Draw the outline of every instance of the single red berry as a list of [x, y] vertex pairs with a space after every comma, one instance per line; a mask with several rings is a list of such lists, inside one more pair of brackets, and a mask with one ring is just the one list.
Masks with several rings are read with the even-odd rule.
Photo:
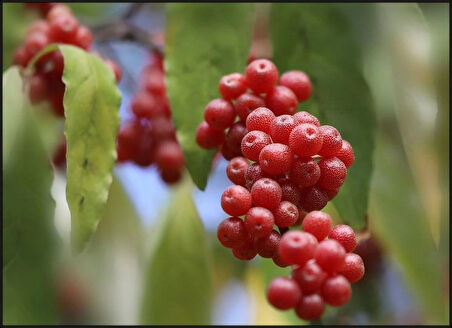
[[217, 236], [219, 240], [222, 245], [228, 248], [236, 248], [244, 244], [248, 240], [248, 235], [244, 223], [240, 218], [235, 217], [231, 217], [222, 221], [219, 225], [217, 231]]
[[118, 155], [118, 161], [122, 162], [133, 159], [138, 150], [138, 145], [140, 137], [141, 139], [142, 128], [139, 120], [135, 120], [127, 122], [121, 126], [117, 137]]
[[320, 127], [320, 123], [318, 119], [313, 115], [305, 111], [301, 111], [294, 114], [293, 117], [298, 125], [299, 124], [308, 123], [316, 125], [318, 127]]
[[265, 146], [270, 145], [272, 141], [269, 135], [261, 131], [254, 130], [256, 131], [251, 131], [246, 134], [242, 140], [241, 145], [241, 150], [245, 157], [253, 161], [259, 161], [259, 156], [262, 150]]
[[34, 32], [26, 38], [24, 45], [25, 51], [27, 52], [27, 56], [31, 58], [34, 56], [46, 46], [50, 43], [48, 38], [46, 34], [41, 32]]
[[260, 107], [264, 107], [265, 105], [265, 100], [260, 97], [256, 95], [249, 93], [244, 93], [236, 99], [235, 105], [235, 109], [236, 113], [243, 122], [246, 122], [248, 115], [254, 110]]
[[272, 213], [268, 209], [261, 207], [252, 207], [246, 214], [244, 222], [247, 230], [249, 234], [255, 238], [260, 238], [265, 237], [269, 235], [273, 229], [274, 221], [274, 217]]
[[241, 152], [240, 148], [236, 149], [238, 148], [231, 147], [228, 143], [224, 143], [220, 148], [221, 153], [225, 159], [229, 161], [234, 158], [243, 156], [242, 152]]
[[299, 158], [294, 161], [292, 168], [290, 172], [290, 179], [300, 187], [309, 187], [315, 185], [318, 181], [320, 177], [321, 172], [319, 166], [315, 160], [310, 158]]
[[342, 144], [342, 138], [340, 134], [337, 129], [331, 126], [327, 125], [322, 125], [319, 129], [323, 139], [322, 146], [318, 154], [322, 156], [333, 156], [341, 150]]
[[353, 149], [351, 145], [348, 141], [344, 140], [342, 140], [342, 145], [341, 149], [337, 152], [335, 156], [341, 160], [345, 165], [348, 168], [352, 165], [355, 159]]
[[334, 156], [329, 158], [325, 158], [321, 160], [318, 164], [321, 172], [321, 175], [317, 183], [318, 186], [325, 189], [334, 190], [338, 189], [344, 182], [347, 175], [347, 169], [344, 163]]
[[181, 147], [177, 141], [168, 140], [160, 143], [156, 150], [155, 155], [155, 162], [158, 168], [162, 171], [173, 171], [173, 172], [182, 170], [184, 166], [184, 158]]
[[285, 233], [282, 237], [280, 243], [279, 250], [282, 260], [290, 264], [294, 264], [303, 265], [309, 260], [314, 257], [316, 250], [318, 244], [316, 238], [310, 234], [306, 232], [292, 230]]
[[282, 260], [282, 259], [279, 253], [279, 248], [275, 253], [273, 257], [272, 258], [273, 263], [280, 267], [288, 267], [290, 264]]
[[352, 253], [347, 253], [345, 259], [345, 263], [344, 267], [341, 271], [340, 274], [344, 276], [350, 283], [353, 283], [358, 281], [364, 276], [365, 270], [364, 264], [362, 259], [359, 255]]
[[[243, 139], [248, 132], [245, 126], [242, 122], [236, 122], [229, 128], [225, 138], [224, 142], [228, 147], [228, 148], [232, 150], [236, 153], [241, 153], [241, 144]], [[242, 155], [237, 155], [240, 156]]]
[[353, 230], [350, 226], [343, 224], [339, 224], [334, 227], [331, 231], [328, 237], [329, 239], [333, 239], [339, 242], [344, 248], [346, 252], [352, 252], [355, 248], [357, 244], [357, 242], [355, 234]]
[[270, 131], [272, 122], [275, 117], [274, 113], [269, 109], [265, 107], [259, 107], [252, 111], [248, 116], [246, 120], [246, 126], [248, 131], [258, 130], [266, 133], [270, 135]]
[[278, 277], [272, 280], [267, 290], [267, 298], [270, 304], [271, 304], [276, 308], [281, 310], [285, 310], [293, 308], [297, 305], [300, 300], [302, 295], [300, 290], [298, 286], [291, 278]]
[[154, 139], [153, 139], [151, 126], [148, 124], [144, 124], [146, 125], [142, 125], [142, 132], [138, 141], [138, 148], [134, 160], [136, 164], [142, 167], [146, 167], [150, 165], [154, 162], [155, 156], [155, 151], [156, 143]]
[[246, 92], [247, 88], [245, 77], [239, 73], [234, 73], [223, 76], [220, 80], [219, 85], [219, 91], [223, 98], [227, 100], [235, 99], [241, 95]]
[[315, 255], [315, 259], [318, 265], [325, 271], [329, 273], [340, 272], [338, 271], [342, 270], [345, 264], [345, 258], [346, 252], [340, 243], [332, 239], [327, 239], [329, 240], [324, 240], [319, 243]]
[[292, 158], [293, 156], [290, 148], [286, 145], [278, 143], [274, 143], [266, 146], [262, 149], [259, 155], [259, 162], [261, 166], [263, 171], [269, 174], [278, 175], [284, 174], [290, 170], [292, 166]]
[[223, 193], [221, 199], [221, 205], [224, 211], [228, 214], [232, 216], [240, 216], [246, 214], [251, 207], [252, 203], [251, 193], [246, 188], [236, 185], [234, 185], [227, 188]]
[[255, 182], [262, 178], [269, 176], [265, 173], [264, 173], [259, 163], [253, 163], [252, 165], [248, 166], [248, 167], [245, 173], [246, 187], [249, 189], [251, 189]]
[[332, 228], [332, 221], [330, 216], [326, 213], [319, 211], [312, 211], [306, 215], [302, 223], [302, 229], [305, 231], [310, 233], [316, 237], [319, 242], [326, 238], [329, 234]]
[[179, 181], [180, 181], [182, 174], [182, 169], [177, 169], [177, 170], [166, 168], [162, 170], [161, 170], [160, 174], [161, 178], [165, 183], [170, 185], [178, 182]]
[[259, 94], [262, 93], [266, 93], [272, 89], [276, 85], [278, 78], [278, 71], [275, 65], [270, 60], [264, 59], [258, 59], [251, 62], [247, 67], [245, 72], [245, 76], [247, 84], [253, 91]]
[[300, 319], [308, 321], [319, 319], [322, 315], [324, 311], [325, 307], [324, 300], [320, 295], [316, 294], [307, 295], [302, 297], [301, 301], [299, 302], [295, 308], [295, 312]]
[[44, 100], [48, 95], [48, 93], [47, 82], [45, 78], [42, 74], [36, 73], [31, 77], [29, 87], [29, 94], [30, 100], [32, 104], [36, 104]]
[[306, 101], [310, 96], [312, 92], [312, 87], [311, 82], [307, 74], [301, 71], [296, 71], [295, 70], [286, 72], [281, 76], [280, 81], [280, 85], [284, 86], [292, 90], [296, 96], [299, 102]]
[[361, 240], [355, 248], [354, 252], [359, 255], [362, 259], [366, 269], [366, 271], [373, 272], [378, 269], [381, 263], [382, 257], [382, 251], [380, 246], [377, 240], [373, 236], [366, 239]]
[[231, 159], [231, 160], [228, 164], [226, 170], [227, 175], [231, 182], [232, 182], [237, 185], [245, 186], [246, 184], [245, 173], [249, 165], [248, 161], [243, 157], [236, 157]]
[[218, 146], [223, 143], [225, 137], [223, 131], [219, 131], [214, 129], [210, 127], [208, 123], [203, 120], [198, 126], [196, 132], [196, 141], [198, 145], [202, 148], [207, 149], [212, 149]]
[[316, 263], [314, 259], [310, 259], [304, 266], [296, 266], [292, 271], [292, 277], [298, 284], [305, 295], [314, 293], [320, 290], [324, 281], [327, 277], [327, 273], [324, 272], [320, 266]]
[[151, 121], [152, 130], [152, 134], [154, 138], [157, 142], [168, 139], [175, 140], [175, 132], [173, 124], [171, 119], [167, 117], [163, 116], [156, 116], [158, 117], [154, 117]]
[[289, 139], [289, 145], [292, 151], [296, 154], [301, 157], [306, 157], [314, 155], [321, 149], [323, 140], [318, 127], [312, 124], [308, 123], [303, 123], [294, 128], [290, 134]]
[[299, 216], [299, 214], [297, 206], [287, 201], [281, 201], [280, 203], [273, 212], [275, 220], [275, 223], [278, 227], [283, 228], [291, 226], [296, 222]]
[[288, 114], [293, 115], [296, 111], [298, 103], [296, 96], [290, 89], [283, 86], [276, 86], [268, 92], [265, 100], [266, 102], [266, 106], [272, 110], [276, 116], [281, 115]]
[[260, 238], [256, 238], [254, 241], [254, 247], [259, 255], [262, 257], [267, 258], [271, 258], [275, 255], [278, 250], [279, 244], [281, 237], [281, 236], [277, 231], [273, 230], [270, 234], [264, 237]]
[[289, 137], [292, 130], [296, 127], [296, 123], [292, 116], [287, 114], [285, 115], [281, 115], [274, 118], [271, 124], [270, 130], [270, 134], [272, 138], [273, 142], [277, 143], [288, 144]]
[[278, 180], [279, 185], [280, 184], [282, 191], [282, 201], [286, 201], [290, 202], [296, 206], [298, 207], [300, 204], [300, 192], [296, 185], [291, 181], [287, 178], [283, 178]]
[[87, 50], [91, 47], [93, 40], [93, 36], [91, 32], [87, 27], [83, 26], [79, 26], [75, 38], [75, 44], [80, 47], [86, 50]]
[[251, 189], [251, 193], [253, 205], [263, 207], [272, 210], [278, 206], [281, 200], [282, 194], [281, 188], [277, 182], [269, 178], [261, 178], [254, 183]]
[[339, 192], [339, 188], [334, 190], [321, 189], [324, 191], [328, 198], [328, 200], [332, 200], [338, 193]]
[[122, 71], [118, 64], [114, 61], [106, 58], [105, 63], [112, 71], [114, 75], [116, 82], [118, 83], [121, 81], [122, 77]]
[[48, 22], [50, 22], [55, 19], [62, 16], [68, 15], [72, 15], [72, 12], [69, 6], [66, 5], [61, 3], [54, 3], [54, 6], [51, 7], [46, 14], [46, 18]]
[[303, 209], [309, 212], [316, 210], [320, 210], [325, 207], [328, 201], [328, 197], [326, 193], [321, 189], [316, 186], [310, 186], [312, 187], [307, 187], [300, 190], [300, 204]]
[[166, 90], [165, 86], [164, 73], [160, 71], [156, 70], [154, 70], [145, 75], [143, 83], [145, 89], [149, 92], [153, 94], [162, 96], [165, 95]]
[[254, 243], [252, 238], [248, 238], [242, 245], [232, 249], [232, 252], [235, 257], [241, 260], [243, 260], [247, 261], [252, 259], [257, 255], [257, 251], [254, 248]]
[[26, 67], [28, 63], [31, 58], [25, 49], [25, 47], [24, 46], [20, 46], [15, 52], [13, 58], [13, 63], [22, 67]]
[[207, 123], [213, 128], [219, 130], [223, 130], [229, 127], [234, 123], [235, 115], [234, 107], [230, 102], [223, 99], [218, 98], [209, 102], [206, 106], [204, 110], [204, 118]]
[[142, 91], [137, 94], [134, 97], [131, 104], [131, 108], [136, 117], [140, 118], [144, 118], [151, 119], [157, 117], [161, 115], [160, 108], [156, 102], [155, 98], [147, 92]]
[[335, 275], [337, 276], [332, 276], [326, 279], [323, 285], [322, 290], [322, 296], [325, 302], [330, 305], [335, 306], [341, 306], [348, 302], [350, 298], [352, 293], [350, 284], [344, 276], [340, 275]]
[[71, 44], [75, 42], [78, 29], [80, 25], [78, 21], [70, 14], [65, 14], [57, 17], [49, 21], [49, 36], [52, 42], [66, 43]]

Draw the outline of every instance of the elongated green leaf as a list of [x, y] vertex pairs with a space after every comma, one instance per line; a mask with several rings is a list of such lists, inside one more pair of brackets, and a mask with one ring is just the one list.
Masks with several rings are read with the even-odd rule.
[[54, 202], [51, 197], [52, 171], [34, 118], [25, 101], [26, 94], [21, 93], [22, 81], [17, 68], [13, 66], [3, 75], [3, 129], [4, 133], [3, 146], [8, 151], [3, 163], [3, 233], [3, 324], [49, 324], [56, 323], [56, 317], [52, 289], [52, 267], [56, 245], [56, 234], [53, 223]]
[[343, 138], [351, 143], [355, 152], [355, 162], [348, 172], [347, 178], [338, 195], [333, 202], [344, 221], [356, 228], [362, 228], [365, 224], [370, 179], [372, 171], [372, 154], [374, 146], [374, 137], [375, 125], [371, 98], [369, 90], [359, 68], [360, 54], [350, 32], [348, 21], [335, 7], [318, 4], [273, 4], [271, 15], [271, 27], [275, 62], [281, 72], [297, 69], [307, 72], [313, 83], [313, 98], [301, 107], [318, 115], [322, 123], [336, 126]]
[[192, 184], [187, 180], [176, 189], [167, 212], [163, 217], [153, 235], [152, 254], [146, 275], [141, 320], [142, 324], [190, 324], [194, 325], [209, 324], [210, 320], [212, 289], [212, 278], [209, 253], [207, 249], [205, 232], [197, 214], [191, 196]]
[[251, 38], [252, 24], [252, 5], [243, 3], [239, 4], [179, 4], [168, 5], [166, 36], [166, 50], [165, 64], [167, 88], [172, 110], [172, 115], [177, 131], [178, 139], [184, 151], [186, 165], [193, 180], [200, 189], [205, 188], [211, 165], [214, 152], [201, 149], [195, 142], [195, 131], [198, 125], [203, 119], [203, 109], [210, 100], [220, 97], [218, 90], [218, 83], [221, 76], [229, 73], [244, 71]]

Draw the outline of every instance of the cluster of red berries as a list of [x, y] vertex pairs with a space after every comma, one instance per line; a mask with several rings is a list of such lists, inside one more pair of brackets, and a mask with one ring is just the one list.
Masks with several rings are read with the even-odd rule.
[[151, 53], [152, 59], [151, 64], [146, 67], [143, 72], [140, 90], [134, 97], [130, 106], [135, 117], [121, 126], [117, 140], [117, 146], [118, 162], [124, 162], [131, 161], [140, 166], [146, 167], [155, 163], [159, 170], [162, 180], [169, 184], [175, 183], [180, 180], [184, 167], [184, 157], [180, 146], [177, 140], [171, 116], [169, 102], [166, 93], [164, 77], [163, 58], [161, 54], [156, 52]]
[[[93, 37], [91, 31], [86, 27], [80, 24], [73, 14], [68, 6], [60, 3], [27, 3], [26, 6], [37, 10], [43, 18], [34, 22], [28, 27], [24, 44], [17, 49], [14, 55], [13, 62], [22, 67], [26, 67], [32, 58], [40, 51], [48, 45], [54, 43], [70, 44], [81, 48], [87, 50], [91, 47]], [[64, 97], [65, 86], [62, 81], [62, 77], [64, 66], [64, 58], [60, 51], [56, 50], [45, 55], [36, 62], [34, 74], [27, 81], [29, 97], [32, 104], [37, 104], [45, 100], [49, 102], [55, 115], [60, 117], [64, 117], [63, 97]], [[60, 166], [65, 163], [66, 144], [63, 137], [55, 153], [53, 161], [56, 166]], [[111, 60], [102, 58], [106, 64], [111, 68], [115, 75], [117, 82], [121, 79], [121, 71], [117, 64]]]

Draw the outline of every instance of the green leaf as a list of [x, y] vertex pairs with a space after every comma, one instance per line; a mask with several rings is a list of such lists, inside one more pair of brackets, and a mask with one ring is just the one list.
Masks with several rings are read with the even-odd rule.
[[251, 39], [253, 17], [252, 12], [253, 4], [185, 4], [168, 4], [166, 31], [165, 64], [167, 88], [172, 110], [172, 115], [177, 131], [178, 139], [184, 151], [186, 165], [193, 180], [198, 187], [203, 190], [206, 185], [211, 166], [213, 156], [215, 151], [206, 151], [197, 145], [195, 139], [195, 131], [198, 125], [203, 119], [203, 111], [205, 106], [210, 100], [220, 97], [218, 90], [218, 81], [223, 75], [244, 70]]
[[162, 215], [162, 218], [153, 234], [152, 253], [145, 279], [144, 295], [142, 307], [141, 324], [169, 324], [174, 325], [178, 324], [201, 325], [210, 323], [211, 302], [212, 294], [212, 274], [210, 262], [210, 254], [207, 249], [205, 232], [197, 213], [191, 195], [192, 185], [188, 179], [177, 187], [170, 201], [171, 205], [168, 209], [166, 215]]
[[372, 157], [374, 142], [375, 121], [373, 111], [373, 105], [369, 89], [362, 75], [360, 67], [360, 54], [345, 16], [336, 7], [317, 4], [273, 4], [271, 14], [271, 27], [275, 62], [281, 73], [290, 70], [303, 70], [311, 77], [313, 85], [312, 99], [301, 105], [303, 109], [318, 115], [322, 123], [335, 126], [340, 132], [343, 138], [352, 144], [355, 154], [355, 162], [348, 172], [347, 178], [338, 195], [333, 202], [344, 221], [356, 229], [363, 228], [366, 222], [369, 187], [372, 170]]
[[55, 204], [50, 194], [53, 175], [33, 114], [27, 106], [26, 95], [22, 93], [22, 81], [17, 67], [11, 67], [3, 76], [3, 128], [4, 132], [3, 147], [7, 149], [3, 164], [3, 233], [3, 324], [56, 324], [56, 316], [52, 288], [52, 268], [57, 241], [53, 223], [54, 208]]

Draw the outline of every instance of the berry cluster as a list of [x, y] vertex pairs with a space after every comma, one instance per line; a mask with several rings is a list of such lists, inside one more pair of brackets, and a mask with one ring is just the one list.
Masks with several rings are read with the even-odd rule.
[[175, 183], [179, 181], [184, 167], [184, 157], [180, 146], [176, 138], [175, 132], [171, 117], [171, 113], [168, 99], [166, 93], [164, 78], [163, 59], [161, 54], [153, 51], [151, 64], [146, 67], [143, 72], [140, 91], [134, 97], [131, 104], [131, 108], [134, 115], [134, 119], [121, 126], [117, 140], [117, 146], [118, 162], [123, 162], [132, 161], [138, 165], [145, 167], [155, 163], [159, 169], [162, 180], [169, 184]]

